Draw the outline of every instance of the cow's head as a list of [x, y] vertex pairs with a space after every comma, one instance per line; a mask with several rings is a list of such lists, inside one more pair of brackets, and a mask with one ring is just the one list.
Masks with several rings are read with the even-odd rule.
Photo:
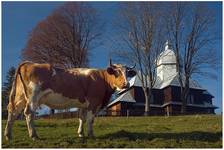
[[113, 80], [112, 83], [114, 88], [116, 88], [116, 90], [120, 90], [122, 89], [129, 88], [129, 83], [127, 79], [128, 77], [132, 77], [136, 75], [136, 71], [133, 70], [134, 67], [129, 67], [119, 64], [112, 64], [111, 59], [110, 60], [110, 65], [107, 69], [107, 71], [109, 74], [113, 76]]

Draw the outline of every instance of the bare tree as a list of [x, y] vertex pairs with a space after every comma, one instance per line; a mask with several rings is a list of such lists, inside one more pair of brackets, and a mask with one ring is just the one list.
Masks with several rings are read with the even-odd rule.
[[[99, 37], [101, 34], [102, 24], [99, 23], [99, 17], [95, 9], [91, 7], [88, 3], [76, 2], [66, 2], [64, 5], [58, 8], [50, 15], [45, 19], [37, 24], [37, 25], [33, 30], [30, 35], [26, 47], [22, 51], [22, 60], [30, 60], [34, 62], [43, 63], [49, 63], [55, 66], [64, 68], [83, 67], [87, 67], [89, 60], [90, 50], [99, 44]], [[55, 110], [50, 110], [53, 112]]]
[[139, 78], [142, 84], [142, 88], [144, 92], [145, 100], [145, 115], [149, 115], [150, 102], [152, 99], [152, 89], [155, 83], [156, 79], [156, 68], [158, 57], [158, 55], [160, 52], [163, 41], [165, 40], [161, 37], [163, 29], [160, 23], [160, 18], [158, 17], [160, 14], [157, 3], [151, 2], [139, 2], [135, 3], [125, 3], [120, 7], [121, 11], [119, 15], [118, 23], [117, 24], [120, 30], [122, 42], [126, 45], [125, 50], [116, 51], [115, 55], [127, 62], [136, 63], [140, 71]]
[[214, 77], [214, 73], [211, 72], [206, 74], [205, 69], [208, 68], [214, 68], [217, 64], [217, 59], [216, 54], [211, 46], [214, 41], [218, 39], [215, 33], [214, 26], [214, 19], [213, 12], [206, 5], [206, 3], [197, 2], [191, 3], [176, 2], [170, 4], [168, 9], [169, 11], [165, 17], [169, 39], [173, 42], [174, 48], [176, 55], [177, 66], [178, 78], [181, 88], [181, 95], [182, 107], [181, 112], [184, 113], [186, 112], [186, 107], [187, 101], [189, 94], [189, 81], [193, 74], [209, 75]]
[[186, 106], [183, 93], [184, 94], [183, 90], [184, 91], [183, 75], [183, 71], [181, 54], [180, 49], [184, 27], [183, 22], [186, 11], [186, 5], [183, 4], [185, 3], [177, 2], [175, 3], [171, 3], [169, 8], [173, 8], [171, 9], [167, 9], [169, 10], [168, 14], [170, 15], [165, 15], [165, 20], [168, 33], [169, 40], [172, 41], [174, 50], [176, 55], [176, 66], [178, 74], [178, 80], [180, 84], [181, 97], [180, 97], [182, 102], [183, 102], [182, 112], [185, 112], [185, 104]]
[[100, 34], [100, 28], [99, 19], [95, 9], [92, 8], [89, 4], [80, 2], [67, 2], [62, 6], [57, 9], [50, 15], [45, 19], [39, 23], [37, 25], [33, 30], [30, 35], [26, 47], [22, 51], [22, 59], [41, 63], [45, 62], [67, 68], [76, 67], [84, 67], [88, 65], [90, 49], [97, 45], [97, 39]]

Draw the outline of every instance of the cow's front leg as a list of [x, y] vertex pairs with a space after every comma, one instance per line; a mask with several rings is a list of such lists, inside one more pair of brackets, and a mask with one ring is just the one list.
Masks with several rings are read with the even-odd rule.
[[30, 109], [30, 105], [27, 105], [24, 111], [24, 114], [26, 118], [27, 128], [28, 128], [29, 136], [34, 140], [38, 139], [38, 137], [36, 133], [35, 126], [34, 128], [34, 123], [33, 119], [34, 121], [35, 111], [33, 111]]
[[86, 119], [86, 110], [84, 109], [80, 109], [79, 112], [79, 124], [78, 133], [79, 137], [84, 137], [84, 133], [83, 124], [85, 123]]
[[92, 111], [92, 110], [89, 111], [88, 109], [87, 114], [87, 133], [88, 137], [94, 137], [93, 130], [94, 116], [95, 116]]

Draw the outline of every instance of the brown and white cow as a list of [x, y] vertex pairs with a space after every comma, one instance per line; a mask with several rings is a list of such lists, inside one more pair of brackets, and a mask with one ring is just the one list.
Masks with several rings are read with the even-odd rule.
[[13, 123], [19, 113], [23, 110], [26, 117], [26, 119], [29, 135], [33, 139], [38, 138], [34, 127], [33, 120], [35, 110], [42, 104], [46, 105], [54, 109], [63, 109], [76, 107], [80, 109], [78, 134], [81, 138], [83, 135], [83, 124], [87, 119], [87, 132], [89, 137], [93, 136], [93, 131], [92, 126], [95, 114], [103, 107], [107, 104], [111, 96], [114, 92], [116, 90], [127, 88], [129, 85], [127, 80], [127, 76], [133, 76], [137, 73], [128, 67], [117, 64], [111, 64], [110, 60], [110, 66], [105, 70], [81, 68], [77, 68], [65, 70], [56, 68], [48, 64], [40, 64], [29, 62], [24, 62], [20, 64], [16, 71], [15, 78], [10, 95], [8, 107], [8, 118], [5, 130], [5, 135], [7, 140], [10, 140], [12, 136], [12, 129]]

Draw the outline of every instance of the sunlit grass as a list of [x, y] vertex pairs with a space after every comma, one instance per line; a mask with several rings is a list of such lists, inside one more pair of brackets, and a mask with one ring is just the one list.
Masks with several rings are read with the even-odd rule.
[[[37, 141], [33, 141], [29, 138], [26, 126], [25, 121], [16, 121], [13, 130], [13, 140], [9, 144], [3, 137], [2, 144], [3, 148], [9, 147], [14, 148], [70, 148], [98, 148], [96, 147], [105, 148], [125, 148], [123, 147], [130, 148], [222, 148], [222, 117], [217, 115], [198, 115], [194, 116], [182, 116], [162, 117], [164, 116], [156, 117], [100, 117], [95, 119], [94, 127], [95, 139], [83, 138], [79, 138], [77, 134], [78, 122], [77, 118], [72, 119], [48, 120], [35, 120], [36, 129], [38, 134], [41, 139]], [[2, 121], [2, 134], [4, 133], [5, 121]]]

